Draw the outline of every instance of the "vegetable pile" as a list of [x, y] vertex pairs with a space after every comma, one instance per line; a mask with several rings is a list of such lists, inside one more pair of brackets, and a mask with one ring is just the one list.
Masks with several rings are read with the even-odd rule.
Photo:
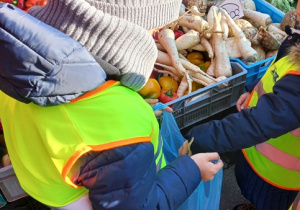
[[177, 96], [180, 97], [191, 92], [196, 89], [210, 85], [232, 76], [232, 70], [230, 62], [230, 58], [238, 58], [247, 64], [254, 63], [272, 56], [276, 53], [281, 43], [287, 35], [280, 27], [280, 23], [273, 23], [270, 15], [256, 11], [255, 3], [251, 0], [240, 0], [243, 9], [244, 17], [235, 20], [229, 15], [225, 9], [219, 7], [222, 1], [196, 0], [183, 0], [182, 7], [179, 18], [173, 22], [156, 30], [153, 36], [157, 46], [158, 51], [158, 55], [154, 69], [155, 72], [171, 77], [174, 81], [178, 82]]
[[0, 0], [0, 4], [1, 2], [5, 3], [9, 3], [12, 4], [21, 9], [25, 11], [27, 11], [30, 7], [35, 6], [44, 6], [47, 2], [47, 0]]

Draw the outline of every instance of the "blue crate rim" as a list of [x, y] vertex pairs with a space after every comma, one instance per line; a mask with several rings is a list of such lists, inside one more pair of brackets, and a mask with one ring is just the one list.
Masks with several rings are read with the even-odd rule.
[[259, 65], [263, 64], [269, 61], [274, 61], [272, 60], [276, 58], [276, 55], [273, 56], [260, 61], [254, 63], [249, 65], [245, 64], [244, 62], [237, 58], [230, 58], [230, 61], [239, 63], [240, 64], [247, 69], [258, 66]]
[[241, 76], [246, 74], [247, 72], [248, 71], [244, 68], [243, 68], [241, 64], [237, 62], [231, 62], [231, 65], [239, 65], [241, 67], [242, 71], [234, 75], [223, 80], [218, 82], [211, 85], [209, 85], [191, 93], [184, 96], [180, 97], [177, 99], [171, 101], [165, 104], [168, 106], [169, 106], [176, 103], [180, 101], [182, 101], [202, 92], [204, 93], [205, 91], [210, 90], [210, 89], [219, 85], [230, 81]]

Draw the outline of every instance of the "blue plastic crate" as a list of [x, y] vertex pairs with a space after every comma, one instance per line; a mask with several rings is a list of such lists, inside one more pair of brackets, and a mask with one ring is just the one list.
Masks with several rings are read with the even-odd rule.
[[[262, 77], [276, 56], [271, 56], [273, 57], [268, 58], [252, 64], [248, 65], [239, 59], [234, 58], [230, 58], [231, 62], [236, 62], [242, 65], [247, 71], [246, 85], [250, 84], [255, 80]], [[281, 23], [283, 16], [284, 18], [284, 13], [269, 3], [263, 0], [253, 0], [255, 4], [257, 12], [258, 11], [267, 14], [269, 14], [271, 18], [273, 23]]]
[[[200, 89], [165, 104], [168, 106], [172, 105], [174, 117], [179, 128], [182, 129], [187, 127], [207, 118], [223, 111], [235, 105], [240, 96], [244, 91], [244, 86], [245, 84], [247, 71], [242, 65], [236, 62], [231, 62], [233, 72], [232, 76], [224, 80]], [[159, 116], [158, 119], [160, 121], [163, 119]], [[225, 82], [226, 86], [222, 85]]]

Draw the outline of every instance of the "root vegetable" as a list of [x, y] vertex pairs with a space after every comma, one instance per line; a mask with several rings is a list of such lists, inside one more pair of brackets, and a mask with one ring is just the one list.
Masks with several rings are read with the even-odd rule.
[[160, 43], [156, 42], [155, 44], [156, 44], [157, 49], [163, 51], [167, 51], [165, 49]]
[[189, 15], [185, 15], [185, 16], [181, 18], [178, 22], [178, 25], [192, 29], [196, 30], [201, 33], [206, 30], [209, 29], [209, 26], [206, 20], [199, 16]]
[[[223, 76], [229, 77], [232, 76], [232, 70], [228, 54], [225, 46], [225, 42], [223, 38], [221, 33], [213, 33], [212, 38], [212, 44], [214, 51], [215, 56], [214, 59], [216, 63], [215, 64], [214, 74], [216, 77]], [[218, 31], [222, 31], [222, 29], [220, 23], [220, 14], [219, 16], [214, 8], [213, 10], [214, 20], [213, 24], [214, 28], [213, 27], [213, 32]]]
[[259, 30], [257, 37], [257, 39], [263, 48], [269, 50], [276, 50], [280, 48], [281, 42], [280, 41], [276, 39], [276, 37], [267, 31], [264, 27], [260, 27]]
[[200, 38], [200, 42], [204, 47], [208, 53], [209, 58], [212, 59], [214, 57], [214, 53], [211, 45], [208, 40], [207, 40], [205, 36], [203, 36]]
[[206, 48], [200, 43], [196, 45], [191, 48], [192, 50], [201, 51], [206, 51]]
[[[203, 76], [203, 75], [196, 72], [190, 72], [191, 75], [193, 79], [197, 79], [202, 81], [203, 82], [202, 86], [203, 85], [207, 86], [208, 85], [213, 84], [217, 82], [216, 79], [212, 80], [213, 79]], [[205, 85], [206, 83], [207, 85]]]
[[212, 29], [213, 29], [214, 25], [213, 27], [214, 21], [214, 17], [213, 10], [216, 10], [214, 11], [219, 12], [219, 8], [216, 6], [211, 6], [209, 10], [206, 18], [209, 25], [209, 28]]
[[212, 58], [211, 63], [206, 72], [207, 74], [213, 77], [215, 77], [214, 71], [215, 67], [215, 59], [213, 59]]
[[251, 10], [256, 11], [256, 7], [254, 1], [252, 0], [241, 0], [240, 2], [243, 9], [247, 9]]
[[185, 57], [186, 57], [188, 53], [187, 50], [181, 50], [177, 51], [179, 52], [179, 57], [182, 57], [180, 55], [184, 56]]
[[172, 66], [172, 62], [169, 55], [166, 53], [162, 51], [158, 50], [158, 57], [157, 55], [156, 63], [158, 63], [163, 64], [168, 66]]
[[181, 59], [179, 60], [181, 61], [183, 66], [190, 72], [193, 72], [198, 73], [210, 79], [215, 81], [215, 78], [214, 78], [206, 73], [197, 66], [188, 61]]
[[280, 29], [280, 26], [279, 28], [274, 25], [275, 24], [271, 24], [267, 27], [267, 31], [279, 34], [285, 38], [287, 36], [286, 32]]
[[183, 0], [183, 4], [189, 9], [193, 6], [198, 7], [196, 8], [200, 11], [198, 12], [204, 13], [206, 12], [207, 6], [207, 0]]
[[177, 94], [180, 97], [182, 97], [184, 94], [186, 90], [188, 90], [188, 94], [191, 93], [192, 87], [192, 80], [188, 74], [186, 74], [182, 79], [178, 87]]
[[200, 16], [204, 16], [205, 14], [206, 13], [201, 13], [196, 6], [192, 6], [190, 10], [191, 10], [191, 14], [193, 15]]
[[251, 19], [256, 22], [260, 25], [264, 27], [268, 26], [271, 22], [272, 24], [272, 20], [269, 14], [263, 13], [260, 12], [247, 9], [243, 9], [244, 15], [247, 18]]
[[230, 37], [226, 40], [225, 44], [228, 55], [231, 58], [241, 58], [242, 56], [240, 52], [239, 53], [239, 49], [235, 42], [235, 37]]
[[253, 26], [252, 25], [250, 22], [244, 19], [238, 19], [236, 20], [235, 21], [235, 22], [242, 30], [246, 38], [251, 41], [257, 33], [258, 31], [258, 29]]
[[222, 14], [225, 15], [226, 19], [228, 22], [229, 27], [231, 28], [236, 41], [236, 43], [238, 46], [239, 51], [241, 54], [244, 60], [245, 60], [248, 62], [255, 62], [257, 59], [257, 52], [252, 48], [250, 43], [249, 42], [246, 38], [243, 32], [237, 25], [234, 21], [228, 14], [225, 10], [221, 9]]
[[287, 25], [293, 27], [295, 27], [297, 19], [297, 14], [296, 16], [295, 10], [291, 10], [286, 13], [285, 14], [281, 22], [280, 26], [281, 30], [285, 31], [283, 30], [285, 30], [285, 26]]
[[196, 45], [200, 42], [199, 32], [195, 30], [191, 29], [186, 33], [182, 35], [175, 40], [177, 50], [179, 51], [180, 50], [188, 49]]
[[253, 49], [257, 51], [258, 55], [257, 61], [260, 61], [265, 59], [266, 58], [266, 54], [264, 48], [260, 45], [256, 45], [252, 46]]
[[186, 74], [186, 71], [179, 60], [179, 57], [178, 52], [176, 47], [175, 38], [174, 32], [170, 29], [162, 29], [159, 33], [158, 37], [159, 41], [163, 46], [166, 50], [170, 58], [173, 65], [180, 74], [182, 75]]
[[[159, 73], [171, 75], [169, 76], [172, 76], [173, 79], [178, 82], [179, 81], [180, 81], [179, 77], [173, 73], [173, 70], [170, 71], [166, 70], [161, 70], [154, 67], [153, 70]], [[156, 65], [158, 65], [164, 67], [166, 69], [171, 68], [173, 67], [164, 66], [166, 65], [161, 65], [157, 63]]]
[[226, 19], [224, 15], [222, 15], [221, 22], [220, 22], [223, 33], [223, 39], [226, 40], [228, 38], [229, 34], [229, 27]]

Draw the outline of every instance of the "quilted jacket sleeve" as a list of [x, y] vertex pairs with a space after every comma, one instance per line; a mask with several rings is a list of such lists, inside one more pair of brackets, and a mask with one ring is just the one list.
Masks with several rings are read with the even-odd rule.
[[300, 104], [300, 75], [286, 75], [276, 83], [273, 89], [273, 93], [266, 94], [261, 97], [256, 107], [249, 109], [245, 109], [238, 113], [232, 114], [220, 120], [216, 120], [193, 127], [186, 136], [187, 140], [194, 136], [194, 141], [191, 147], [193, 153], [214, 151], [219, 153], [238, 150], [244, 148], [250, 147], [268, 140], [268, 139], [277, 137], [295, 129], [300, 127], [300, 114], [299, 110]]
[[82, 165], [80, 174], [76, 182], [82, 185], [89, 189], [89, 196], [95, 209], [128, 210], [133, 210], [150, 209], [148, 210], [161, 209], [165, 210], [172, 209], [176, 209], [194, 190], [198, 186], [201, 179], [200, 171], [194, 161], [188, 156], [181, 156], [157, 173], [155, 163], [153, 147], [151, 143], [142, 143], [121, 147], [102, 152], [94, 152], [87, 154], [84, 158], [84, 164]]

